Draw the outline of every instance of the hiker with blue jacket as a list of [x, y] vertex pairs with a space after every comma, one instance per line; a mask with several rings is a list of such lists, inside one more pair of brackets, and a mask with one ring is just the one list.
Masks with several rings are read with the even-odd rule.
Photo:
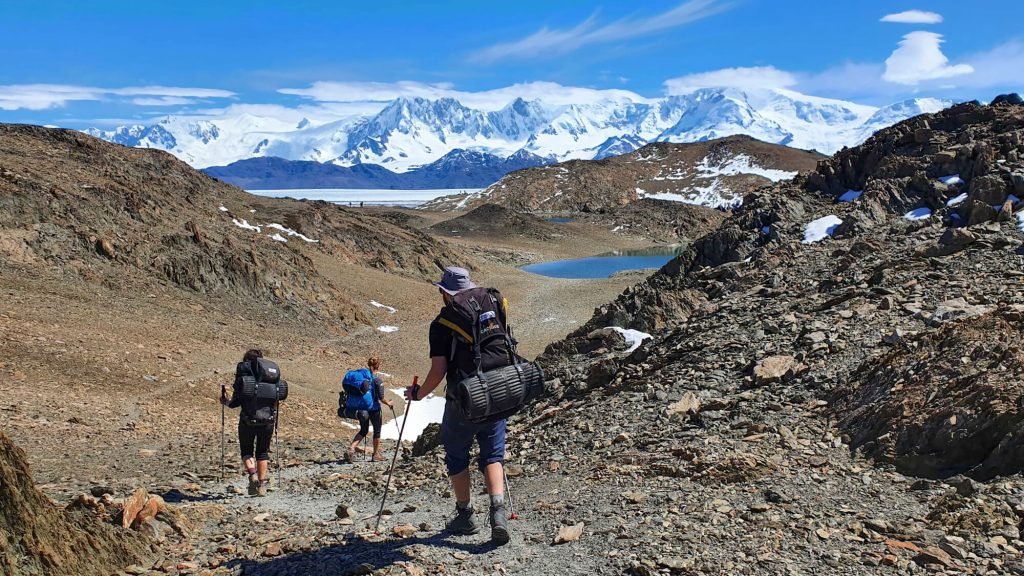
[[[446, 531], [453, 534], [476, 534], [480, 530], [471, 501], [470, 450], [475, 440], [479, 446], [478, 467], [483, 474], [490, 505], [491, 542], [501, 545], [510, 541], [503, 482], [504, 470], [506, 423], [504, 418], [476, 423], [468, 421], [461, 412], [452, 394], [458, 383], [471, 374], [515, 363], [514, 347], [507, 333], [507, 302], [496, 290], [479, 287], [471, 281], [467, 270], [457, 267], [449, 267], [444, 270], [442, 280], [436, 284], [445, 306], [429, 327], [430, 370], [422, 385], [415, 385], [406, 389], [406, 398], [411, 401], [421, 400], [432, 392], [447, 378], [447, 393], [440, 434], [445, 451], [445, 462], [456, 500], [455, 517], [446, 524]], [[468, 302], [476, 308], [477, 326], [466, 322], [456, 313], [456, 309], [463, 309]], [[485, 339], [489, 342], [481, 352], [478, 344]], [[472, 345], [474, 334], [477, 338], [477, 349]]]
[[360, 430], [353, 439], [346, 453], [346, 460], [351, 463], [355, 461], [354, 454], [359, 444], [368, 434], [371, 423], [373, 427], [373, 461], [383, 461], [384, 458], [380, 451], [380, 436], [382, 424], [382, 404], [394, 408], [394, 402], [385, 398], [382, 379], [377, 374], [380, 368], [380, 360], [376, 357], [369, 357], [366, 368], [348, 371], [343, 381], [343, 387], [346, 393], [345, 416], [359, 420]]

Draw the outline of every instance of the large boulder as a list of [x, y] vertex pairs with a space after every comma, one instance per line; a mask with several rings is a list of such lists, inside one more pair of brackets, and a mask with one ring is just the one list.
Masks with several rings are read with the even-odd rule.
[[1019, 345], [1024, 334], [1024, 310], [1010, 307], [983, 315], [943, 324], [938, 330], [902, 343], [888, 354], [864, 363], [851, 377], [847, 385], [838, 390], [832, 406], [842, 428], [850, 437], [851, 447], [883, 461], [892, 462], [905, 474], [928, 477], [946, 477], [961, 473], [983, 480], [1024, 471], [1024, 354]]
[[56, 507], [36, 488], [30, 474], [25, 453], [11, 442], [4, 434], [0, 432], [0, 575], [45, 574], [49, 576], [105, 576], [140, 561], [151, 552], [144, 536], [99, 521], [94, 516], [71, 509], [65, 511]]

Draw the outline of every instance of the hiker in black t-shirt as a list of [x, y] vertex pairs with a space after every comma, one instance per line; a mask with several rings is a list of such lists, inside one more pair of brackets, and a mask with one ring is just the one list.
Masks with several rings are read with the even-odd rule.
[[[447, 398], [441, 428], [441, 440], [446, 452], [445, 462], [456, 499], [456, 515], [446, 526], [447, 531], [457, 534], [475, 534], [480, 530], [471, 505], [470, 450], [475, 439], [479, 446], [478, 468], [483, 473], [490, 503], [491, 540], [499, 545], [509, 542], [509, 535], [503, 485], [506, 423], [505, 419], [486, 423], [470, 423], [463, 418], [454, 401]], [[447, 376], [449, 390], [457, 382], [461, 375], [475, 370], [471, 354], [467, 355], [465, 345], [458, 342], [451, 324], [440, 315], [430, 325], [429, 336], [431, 367], [423, 385], [406, 388], [406, 398], [412, 401], [421, 399], [435, 390]], [[446, 306], [458, 292], [477, 288], [464, 268], [449, 267], [444, 270], [442, 280], [436, 284]]]
[[268, 483], [269, 453], [277, 416], [277, 400], [258, 398], [244, 398], [242, 392], [243, 378], [248, 375], [259, 375], [260, 371], [258, 362], [263, 357], [261, 350], [251, 349], [246, 352], [242, 361], [237, 365], [231, 400], [227, 399], [226, 388], [222, 388], [221, 402], [231, 408], [241, 407], [238, 426], [238, 435], [241, 458], [248, 477], [248, 495], [266, 496]]

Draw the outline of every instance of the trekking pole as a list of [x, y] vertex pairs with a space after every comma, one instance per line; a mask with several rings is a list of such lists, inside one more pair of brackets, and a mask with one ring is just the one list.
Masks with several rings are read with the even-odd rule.
[[396, 425], [396, 429], [399, 429], [401, 435], [401, 430], [398, 423], [397, 418], [398, 418], [393, 406], [389, 406], [390, 410], [392, 411], [393, 417], [393, 421]]
[[[399, 430], [399, 434], [395, 451], [393, 457], [392, 465], [389, 470], [384, 493], [379, 511], [378, 512], [375, 528], [375, 533], [379, 534], [379, 525], [384, 509], [389, 489], [395, 466], [397, 461], [397, 457], [401, 447], [401, 440], [409, 411], [412, 404], [411, 399], [406, 405], [405, 417]], [[412, 387], [413, 386], [414, 390], [418, 383], [418, 376], [414, 376]]]
[[221, 456], [219, 478], [222, 484], [224, 480], [225, 456], [226, 449], [225, 444], [225, 405], [222, 399], [226, 398], [226, 387], [222, 384], [221, 389]]
[[515, 520], [517, 519], [517, 514], [516, 514], [507, 474], [505, 471], [504, 465], [503, 463], [502, 467], [505, 485], [505, 491], [508, 497], [510, 510], [510, 519]]
[[280, 402], [278, 399], [275, 403], [274, 441], [274, 450], [277, 461], [276, 472], [278, 489], [280, 489], [281, 483], [281, 470], [283, 457], [279, 451], [278, 426], [280, 419]]

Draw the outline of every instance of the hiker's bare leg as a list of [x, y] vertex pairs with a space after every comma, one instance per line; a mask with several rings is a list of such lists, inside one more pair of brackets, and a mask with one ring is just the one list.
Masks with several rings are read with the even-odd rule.
[[268, 460], [261, 460], [257, 462], [257, 474], [260, 481], [266, 480], [268, 476], [269, 462]]
[[360, 442], [363, 440], [364, 436], [360, 434], [357, 434], [351, 443], [349, 451], [352, 452], [356, 451]]
[[256, 470], [256, 463], [254, 457], [251, 457], [243, 459], [243, 465], [247, 474], [249, 474], [251, 470]]
[[484, 476], [488, 494], [492, 496], [504, 494], [504, 479], [503, 466], [501, 462], [496, 462], [487, 465], [484, 470]]
[[375, 455], [380, 454], [380, 447], [381, 441], [379, 437], [374, 437], [373, 440], [373, 452]]
[[457, 503], [467, 503], [470, 501], [471, 479], [469, 469], [450, 477]]

